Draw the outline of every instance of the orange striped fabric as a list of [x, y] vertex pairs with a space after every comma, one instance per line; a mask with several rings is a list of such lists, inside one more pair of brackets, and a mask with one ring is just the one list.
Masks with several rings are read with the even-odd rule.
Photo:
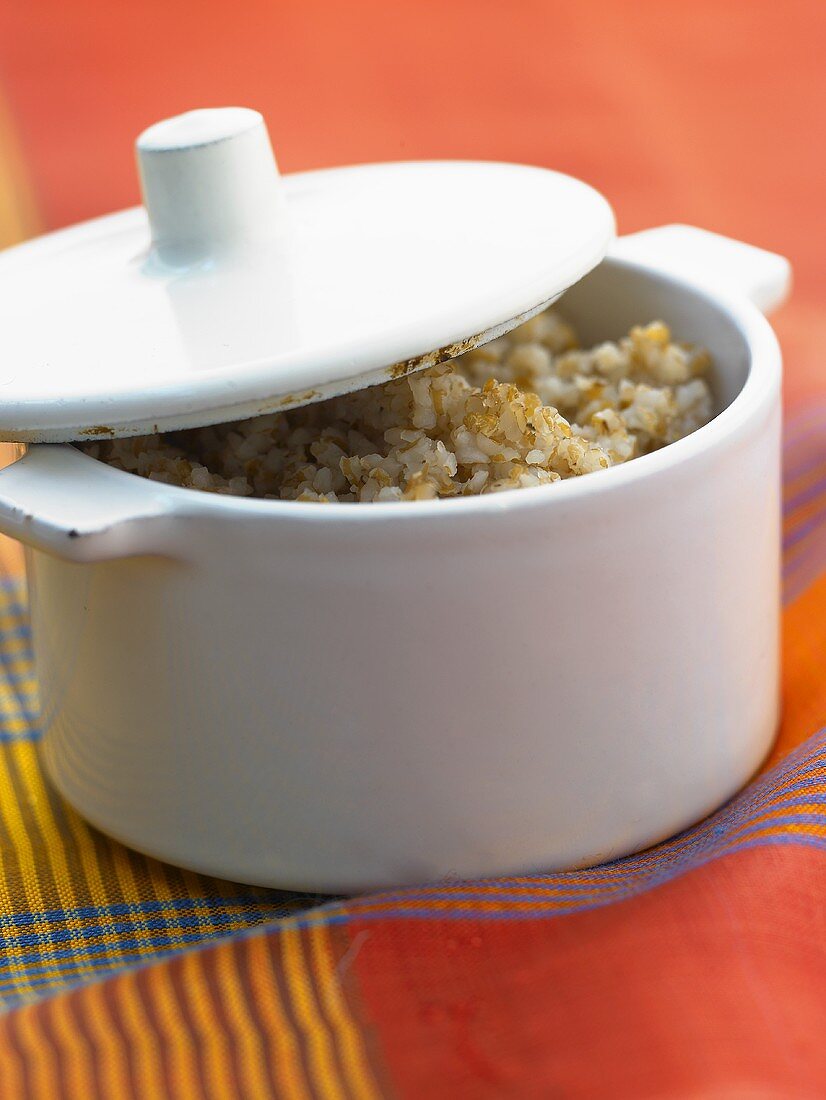
[[326, 928], [301, 929], [286, 922], [277, 941], [262, 937], [235, 940], [216, 958], [196, 952], [183, 955], [167, 966], [146, 968], [126, 974], [116, 983], [90, 984], [81, 993], [51, 999], [48, 1018], [35, 1008], [19, 1009], [4, 1019], [0, 1036], [1, 1096], [100, 1097], [288, 1097], [297, 1100], [319, 1096], [368, 1100], [383, 1094], [361, 1031], [342, 992], [341, 957], [333, 931]]

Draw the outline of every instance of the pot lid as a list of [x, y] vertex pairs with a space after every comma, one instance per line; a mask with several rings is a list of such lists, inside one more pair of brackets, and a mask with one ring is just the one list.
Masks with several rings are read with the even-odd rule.
[[460, 353], [502, 333], [548, 304], [602, 260], [615, 229], [606, 199], [582, 182], [543, 168], [484, 162], [416, 162], [367, 165], [279, 176], [263, 117], [250, 109], [197, 110], [150, 126], [136, 141], [144, 205], [35, 239], [0, 254], [0, 439], [49, 442], [138, 434], [220, 422], [300, 405], [400, 375]]

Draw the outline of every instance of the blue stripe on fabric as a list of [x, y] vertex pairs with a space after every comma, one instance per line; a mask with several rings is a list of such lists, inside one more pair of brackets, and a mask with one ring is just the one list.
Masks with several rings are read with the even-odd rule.
[[[209, 910], [223, 906], [232, 907], [259, 907], [268, 901], [266, 894], [260, 895], [240, 895], [233, 897], [174, 898], [166, 900], [150, 900], [134, 903], [114, 903], [102, 906], [92, 906], [47, 910], [36, 913], [26, 913], [8, 914], [0, 916], [0, 930], [7, 923], [22, 925], [51, 920], [60, 921], [97, 917], [138, 915], [169, 909], [186, 909]], [[278, 908], [278, 902], [273, 900], [273, 907]], [[288, 908], [285, 902], [280, 908]]]
[[[255, 914], [239, 914], [215, 912], [205, 916], [183, 916], [174, 921], [167, 921], [160, 918], [151, 918], [130, 922], [116, 922], [105, 924], [53, 928], [46, 932], [23, 932], [18, 935], [0, 935], [0, 949], [41, 944], [56, 944], [124, 933], [134, 934], [139, 931], [176, 933], [181, 929], [195, 929], [203, 932], [205, 918], [212, 926], [228, 925], [246, 919], [254, 919]], [[258, 923], [270, 919], [271, 915], [262, 913]]]
[[[0, 685], [4, 685], [11, 690], [13, 698], [6, 704], [5, 713], [0, 714], [0, 746], [12, 743], [31, 742], [38, 740], [41, 735], [36, 690], [33, 678], [33, 656], [31, 644], [31, 632], [25, 598], [25, 583], [18, 578], [0, 577], [0, 592], [5, 594], [0, 611], [6, 619], [18, 620], [0, 630]], [[7, 652], [7, 646], [11, 641], [25, 643], [16, 652]], [[19, 731], [9, 728], [14, 721], [24, 724], [26, 728]], [[21, 666], [30, 670], [21, 672]]]
[[[32, 684], [30, 688], [25, 693], [29, 695], [29, 691], [34, 692], [34, 672], [10, 672], [4, 671], [0, 677], [0, 683], [7, 683], [14, 687], [27, 684]], [[2, 636], [0, 633], [0, 646], [2, 646]], [[0, 656], [0, 665], [3, 660]]]
[[205, 930], [200, 933], [182, 933], [178, 936], [137, 938], [131, 937], [122, 939], [116, 944], [84, 944], [80, 954], [76, 947], [60, 948], [28, 954], [17, 954], [7, 960], [0, 960], [0, 973], [11, 972], [14, 966], [32, 966], [36, 970], [35, 964], [63, 960], [77, 963], [79, 958], [86, 964], [93, 967], [96, 965], [95, 956], [102, 956], [107, 959], [115, 959], [127, 957], [132, 953], [137, 957], [147, 958], [146, 953], [139, 950], [141, 947], [174, 948], [177, 943], [196, 943], [206, 938], [212, 938], [226, 934], [221, 930], [209, 931]]

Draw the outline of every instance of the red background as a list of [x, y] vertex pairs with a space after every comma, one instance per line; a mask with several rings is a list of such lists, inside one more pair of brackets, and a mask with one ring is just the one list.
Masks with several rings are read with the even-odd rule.
[[676, 220], [696, 223], [783, 252], [795, 263], [796, 294], [777, 322], [790, 364], [788, 395], [796, 404], [817, 388], [826, 324], [822, 308], [826, 278], [823, 256], [824, 110], [826, 106], [826, 4], [821, 0], [698, 0], [686, 2], [597, 0], [563, 3], [552, 0], [419, 0], [327, 2], [320, 0], [188, 0], [28, 1], [0, 8], [0, 90], [5, 93], [42, 227], [57, 226], [137, 201], [131, 144], [139, 130], [158, 118], [200, 105], [253, 105], [265, 111], [283, 171], [377, 159], [454, 156], [509, 159], [553, 166], [586, 179], [611, 198], [623, 231]]

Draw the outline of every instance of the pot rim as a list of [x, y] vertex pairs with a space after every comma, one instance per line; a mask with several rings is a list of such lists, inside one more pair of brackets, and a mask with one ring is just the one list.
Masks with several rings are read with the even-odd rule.
[[641, 271], [681, 293], [690, 293], [706, 301], [733, 321], [749, 351], [748, 373], [743, 386], [727, 407], [693, 433], [658, 450], [592, 474], [543, 485], [472, 496], [398, 502], [326, 502], [310, 508], [310, 502], [224, 495], [153, 481], [109, 465], [79, 450], [73, 443], [51, 445], [73, 451], [73, 461], [77, 460], [91, 474], [128, 480], [133, 493], [137, 482], [146, 482], [146, 490], [156, 501], [165, 503], [170, 513], [187, 513], [223, 510], [245, 515], [276, 516], [283, 520], [319, 522], [351, 520], [362, 523], [421, 519], [454, 514], [503, 513], [516, 509], [597, 496], [669, 471], [727, 443], [746, 424], [758, 417], [779, 395], [781, 372], [781, 352], [773, 329], [760, 310], [745, 297], [708, 288], [693, 278], [665, 273], [654, 266], [610, 256], [603, 262], [621, 269]]

